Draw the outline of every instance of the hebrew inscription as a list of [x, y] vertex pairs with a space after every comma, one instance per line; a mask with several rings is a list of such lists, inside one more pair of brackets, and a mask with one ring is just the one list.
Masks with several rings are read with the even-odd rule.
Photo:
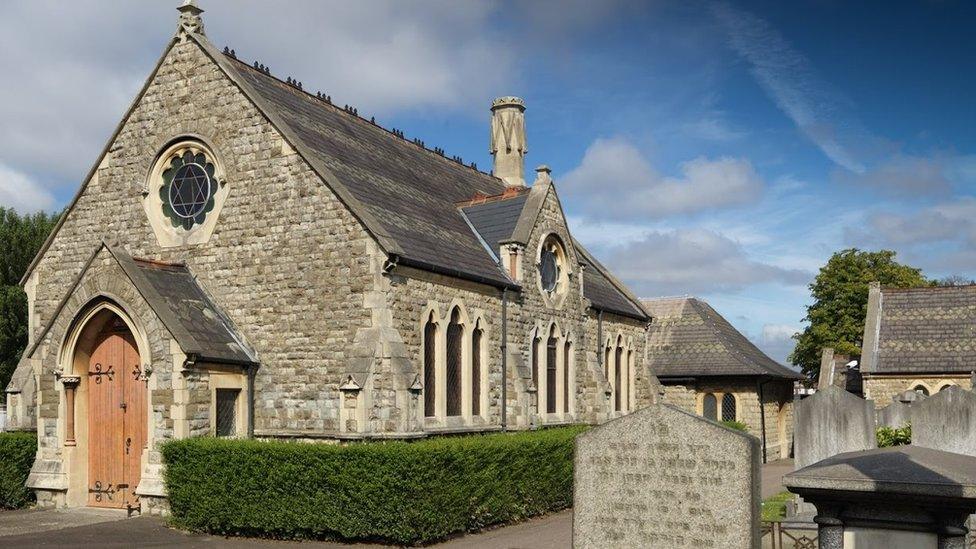
[[758, 547], [759, 487], [759, 445], [755, 438], [725, 428], [666, 405], [655, 405], [594, 429], [578, 439], [576, 453], [574, 521], [574, 548], [608, 547], [729, 548]]

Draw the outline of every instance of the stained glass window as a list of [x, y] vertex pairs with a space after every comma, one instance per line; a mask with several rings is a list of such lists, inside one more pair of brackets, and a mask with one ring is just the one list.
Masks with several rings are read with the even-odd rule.
[[544, 249], [541, 254], [540, 261], [540, 274], [542, 286], [545, 291], [551, 292], [555, 289], [558, 279], [559, 269], [555, 254], [549, 249]]
[[160, 197], [162, 201], [164, 214], [169, 218], [173, 226], [189, 230], [195, 225], [202, 224], [208, 213], [214, 208], [214, 196], [217, 189], [217, 182], [215, 176], [215, 166], [204, 153], [186, 150], [170, 159], [169, 166], [162, 174], [163, 183], [160, 189]]

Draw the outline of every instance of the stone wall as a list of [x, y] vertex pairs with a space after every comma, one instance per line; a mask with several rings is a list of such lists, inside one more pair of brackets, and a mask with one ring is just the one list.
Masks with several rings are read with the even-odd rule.
[[933, 395], [947, 386], [957, 385], [965, 389], [972, 389], [972, 381], [970, 375], [916, 376], [885, 375], [871, 374], [864, 376], [864, 398], [873, 400], [876, 407], [881, 408], [887, 406], [899, 394], [909, 390], [913, 390], [919, 386], [925, 387], [929, 394]]
[[720, 406], [723, 394], [733, 394], [736, 398], [737, 420], [746, 424], [749, 432], [762, 439], [763, 411], [765, 420], [766, 457], [768, 461], [789, 457], [792, 450], [793, 428], [793, 385], [791, 381], [779, 381], [763, 384], [761, 405], [755, 378], [715, 378], [698, 378], [693, 383], [664, 385], [663, 402], [676, 406], [691, 413], [702, 415], [701, 403], [703, 396], [709, 393], [715, 394]]
[[[358, 328], [370, 326], [371, 319], [363, 295], [372, 283], [368, 234], [304, 161], [283, 142], [282, 137], [208, 57], [193, 42], [181, 42], [172, 48], [125, 123], [37, 267], [38, 283], [34, 326], [45, 325], [70, 284], [103, 235], [115, 239], [132, 255], [185, 262], [255, 350], [261, 365], [256, 377], [256, 433], [320, 433], [339, 430], [339, 386]], [[212, 236], [205, 244], [161, 249], [147, 220], [143, 205], [146, 177], [159, 150], [172, 139], [191, 134], [205, 138], [225, 166], [228, 194]]]

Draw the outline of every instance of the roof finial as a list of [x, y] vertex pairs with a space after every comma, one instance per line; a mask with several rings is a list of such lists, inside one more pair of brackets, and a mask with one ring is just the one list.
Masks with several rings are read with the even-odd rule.
[[200, 15], [205, 11], [197, 6], [195, 0], [184, 0], [181, 6], [177, 8], [180, 13], [179, 20], [179, 30], [184, 32], [205, 35], [203, 21]]

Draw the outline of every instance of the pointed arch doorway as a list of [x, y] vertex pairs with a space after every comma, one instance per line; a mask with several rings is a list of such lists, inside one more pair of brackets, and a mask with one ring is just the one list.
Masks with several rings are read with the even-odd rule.
[[93, 332], [85, 377], [87, 389], [88, 506], [119, 508], [139, 508], [139, 502], [135, 492], [140, 480], [142, 453], [147, 441], [147, 389], [134, 336], [126, 323], [114, 312], [106, 310], [99, 313]]

